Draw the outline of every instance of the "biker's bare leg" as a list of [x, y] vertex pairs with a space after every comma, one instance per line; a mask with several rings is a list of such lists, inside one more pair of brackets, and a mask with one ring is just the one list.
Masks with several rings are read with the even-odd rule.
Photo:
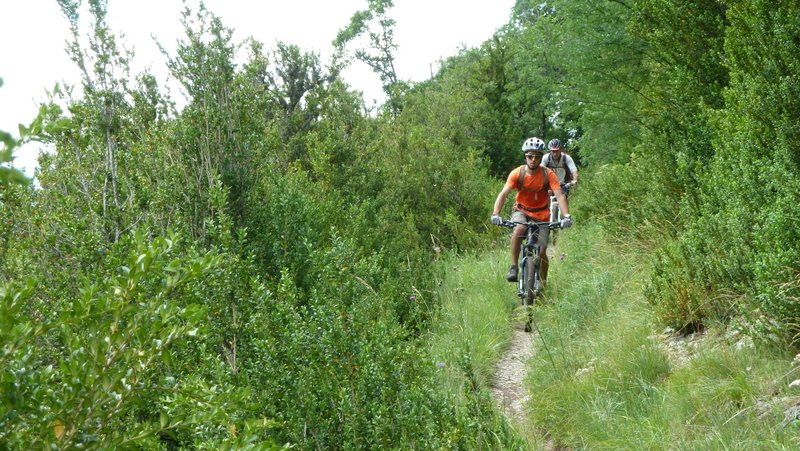
[[512, 266], [516, 266], [519, 260], [520, 248], [522, 241], [525, 236], [526, 232], [526, 226], [522, 225], [517, 225], [514, 230], [512, 234], [511, 241], [511, 262]]
[[539, 278], [543, 287], [546, 281], [549, 265], [549, 259], [546, 252], [547, 250], [547, 246], [541, 247], [540, 260], [541, 264], [540, 265], [540, 274]]

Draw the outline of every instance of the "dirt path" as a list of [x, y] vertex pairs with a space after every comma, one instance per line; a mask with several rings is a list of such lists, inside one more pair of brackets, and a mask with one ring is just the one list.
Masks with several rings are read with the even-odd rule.
[[[523, 331], [521, 327], [515, 329], [509, 348], [496, 366], [495, 375], [491, 389], [492, 395], [498, 408], [502, 412], [516, 423], [524, 423], [524, 406], [530, 397], [524, 387], [524, 382], [527, 372], [527, 360], [534, 354], [534, 342], [536, 335], [532, 333], [527, 333]], [[552, 244], [548, 249], [548, 255], [551, 259], [556, 258], [557, 252], [555, 248], [555, 237]]]
[[495, 376], [491, 389], [492, 395], [498, 408], [515, 423], [523, 423], [525, 417], [524, 406], [530, 397], [524, 386], [524, 382], [527, 371], [526, 361], [533, 355], [534, 349], [533, 343], [535, 336], [520, 329], [515, 329], [510, 346], [502, 358], [497, 364]]
[[[512, 424], [522, 427], [523, 432], [528, 428], [525, 410], [530, 397], [523, 383], [527, 374], [527, 361], [534, 355], [535, 349], [534, 343], [537, 338], [536, 333], [527, 333], [523, 331], [521, 325], [519, 329], [515, 329], [509, 348], [497, 365], [495, 376], [491, 390], [492, 396], [499, 410], [505, 414]], [[531, 441], [531, 449], [540, 449], [544, 451], [569, 451], [570, 448], [558, 446], [549, 438], [539, 439], [524, 433]]]

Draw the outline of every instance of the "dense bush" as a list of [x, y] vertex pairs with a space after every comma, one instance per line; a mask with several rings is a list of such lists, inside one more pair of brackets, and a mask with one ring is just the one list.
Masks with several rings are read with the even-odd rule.
[[156, 238], [148, 244], [139, 236], [126, 266], [119, 267], [119, 273], [83, 287], [80, 293], [64, 293], [57, 312], [35, 298], [36, 288], [32, 281], [26, 288], [8, 284], [1, 291], [3, 353], [0, 377], [3, 389], [1, 445], [5, 448], [47, 447], [52, 446], [126, 447], [134, 443], [155, 445], [160, 437], [171, 436], [182, 429], [221, 428], [218, 433], [192, 438], [190, 442], [227, 443], [233, 445], [252, 438], [229, 433], [227, 429], [246, 429], [242, 419], [232, 415], [247, 394], [234, 386], [222, 387], [210, 384], [185, 367], [186, 362], [172, 358], [175, 348], [206, 334], [204, 306], [190, 301], [193, 296], [191, 282], [221, 263], [221, 259], [211, 254], [174, 258], [174, 239]]
[[798, 262], [800, 258], [797, 227], [798, 183], [797, 120], [800, 113], [797, 83], [800, 76], [793, 62], [800, 56], [800, 48], [797, 44], [800, 29], [794, 18], [800, 11], [796, 5], [774, 5], [767, 2], [738, 2], [731, 2], [727, 14], [730, 21], [726, 36], [725, 47], [731, 73], [731, 86], [725, 93], [726, 106], [716, 122], [715, 156], [711, 162], [699, 209], [704, 219], [690, 225], [681, 245], [692, 251], [687, 256], [687, 266], [699, 268], [691, 275], [695, 285], [704, 282], [714, 287], [713, 294], [736, 299], [736, 313], [744, 317], [742, 323], [757, 335], [796, 344], [798, 316]]
[[[127, 63], [105, 22], [105, 1], [91, 1], [91, 45], [83, 49], [76, 4], [61, 2], [75, 34], [70, 50], [85, 74], [83, 97], [71, 98], [65, 90], [53, 93], [57, 101], [43, 108], [36, 133], [55, 150], [41, 158], [36, 188], [3, 188], [2, 210], [11, 220], [2, 226], [18, 238], [2, 242], [3, 401], [0, 447], [60, 446], [171, 448], [268, 447], [286, 443], [305, 448], [473, 448], [496, 442], [485, 431], [500, 427], [485, 400], [472, 399], [474, 410], [451, 405], [448, 395], [436, 386], [435, 370], [420, 340], [434, 309], [430, 261], [447, 249], [467, 249], [480, 243], [492, 184], [478, 145], [461, 141], [474, 133], [475, 121], [447, 122], [462, 105], [449, 101], [450, 92], [435, 84], [410, 93], [403, 110], [389, 116], [369, 117], [360, 98], [334, 74], [323, 74], [317, 59], [287, 44], [268, 54], [251, 41], [249, 60], [237, 68], [230, 30], [205, 9], [182, 16], [187, 36], [168, 65], [189, 94], [188, 105], [178, 113], [149, 76], [127, 79]], [[19, 288], [26, 279], [49, 282]], [[113, 99], [114, 109], [100, 108]]]

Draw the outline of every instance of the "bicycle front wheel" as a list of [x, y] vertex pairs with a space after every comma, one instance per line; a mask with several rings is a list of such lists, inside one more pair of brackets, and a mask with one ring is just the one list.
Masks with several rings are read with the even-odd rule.
[[525, 306], [531, 306], [534, 304], [535, 298], [538, 293], [538, 284], [539, 262], [538, 256], [530, 255], [525, 258], [525, 290], [523, 299]]

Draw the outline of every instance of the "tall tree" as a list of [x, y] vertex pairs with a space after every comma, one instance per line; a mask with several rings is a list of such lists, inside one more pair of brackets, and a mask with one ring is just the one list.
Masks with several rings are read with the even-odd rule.
[[162, 47], [162, 51], [168, 58], [168, 67], [175, 78], [181, 83], [190, 99], [178, 119], [173, 137], [174, 141], [170, 147], [171, 157], [180, 167], [188, 169], [181, 174], [184, 188], [178, 194], [184, 197], [186, 216], [190, 221], [192, 233], [196, 237], [205, 237], [207, 220], [213, 216], [210, 192], [220, 179], [231, 191], [231, 196], [238, 200], [242, 198], [244, 189], [240, 175], [244, 163], [242, 146], [236, 139], [238, 113], [234, 98], [235, 67], [234, 63], [235, 47], [232, 41], [232, 30], [224, 26], [220, 18], [212, 14], [201, 3], [195, 15], [188, 7], [183, 11], [182, 22], [186, 36], [178, 44], [176, 57], [171, 57]]
[[[517, 4], [517, 21], [521, 23], [535, 18], [533, 25], [524, 28], [526, 47], [541, 51], [539, 66], [546, 68], [545, 78], [553, 83], [550, 114], [559, 110], [563, 116], [580, 117], [570, 126], [578, 130], [576, 143], [580, 148], [581, 159], [586, 163], [604, 163], [612, 161], [625, 161], [635, 145], [640, 142], [639, 134], [643, 125], [638, 106], [649, 102], [641, 87], [648, 74], [641, 66], [645, 43], [627, 32], [627, 28], [633, 12], [629, 3], [625, 1], [591, 0], [576, 1], [556, 0], [541, 4], [520, 0]], [[530, 5], [525, 9], [520, 9], [522, 4]]]
[[397, 50], [397, 46], [394, 41], [394, 27], [397, 22], [388, 15], [388, 10], [393, 7], [393, 0], [368, 0], [368, 9], [355, 12], [347, 27], [339, 31], [333, 43], [337, 50], [343, 55], [349, 43], [366, 34], [369, 40], [366, 47], [360, 47], [355, 50], [356, 59], [365, 63], [379, 76], [388, 99], [390, 113], [396, 116], [402, 108], [401, 99], [405, 86], [398, 78], [395, 66], [395, 54]]
[[284, 155], [280, 164], [285, 171], [289, 163], [299, 160], [307, 160], [308, 156], [305, 141], [306, 134], [313, 129], [320, 116], [320, 104], [325, 96], [329, 82], [334, 79], [335, 75], [325, 73], [320, 64], [318, 55], [311, 53], [303, 53], [299, 47], [279, 42], [275, 51], [272, 52], [272, 65], [264, 68], [263, 75], [270, 108], [267, 110], [281, 140], [284, 144], [281, 149]]
[[74, 106], [75, 124], [80, 124], [81, 130], [75, 130], [73, 137], [62, 142], [61, 156], [66, 156], [68, 145], [73, 153], [70, 159], [80, 167], [86, 168], [96, 165], [87, 171], [76, 173], [77, 182], [88, 201], [86, 208], [95, 205], [94, 198], [98, 196], [100, 229], [110, 242], [117, 241], [125, 228], [122, 211], [126, 202], [131, 201], [123, 185], [126, 175], [120, 173], [120, 161], [125, 158], [124, 152], [125, 146], [121, 138], [130, 106], [127, 98], [129, 69], [128, 63], [132, 56], [128, 51], [119, 49], [115, 37], [106, 23], [107, 5], [105, 0], [89, 0], [88, 5], [92, 20], [92, 32], [89, 36], [88, 51], [83, 49], [79, 27], [81, 1], [59, 0], [59, 4], [70, 25], [72, 36], [68, 49], [70, 57], [77, 65], [82, 75], [81, 82], [85, 94], [83, 102]]

